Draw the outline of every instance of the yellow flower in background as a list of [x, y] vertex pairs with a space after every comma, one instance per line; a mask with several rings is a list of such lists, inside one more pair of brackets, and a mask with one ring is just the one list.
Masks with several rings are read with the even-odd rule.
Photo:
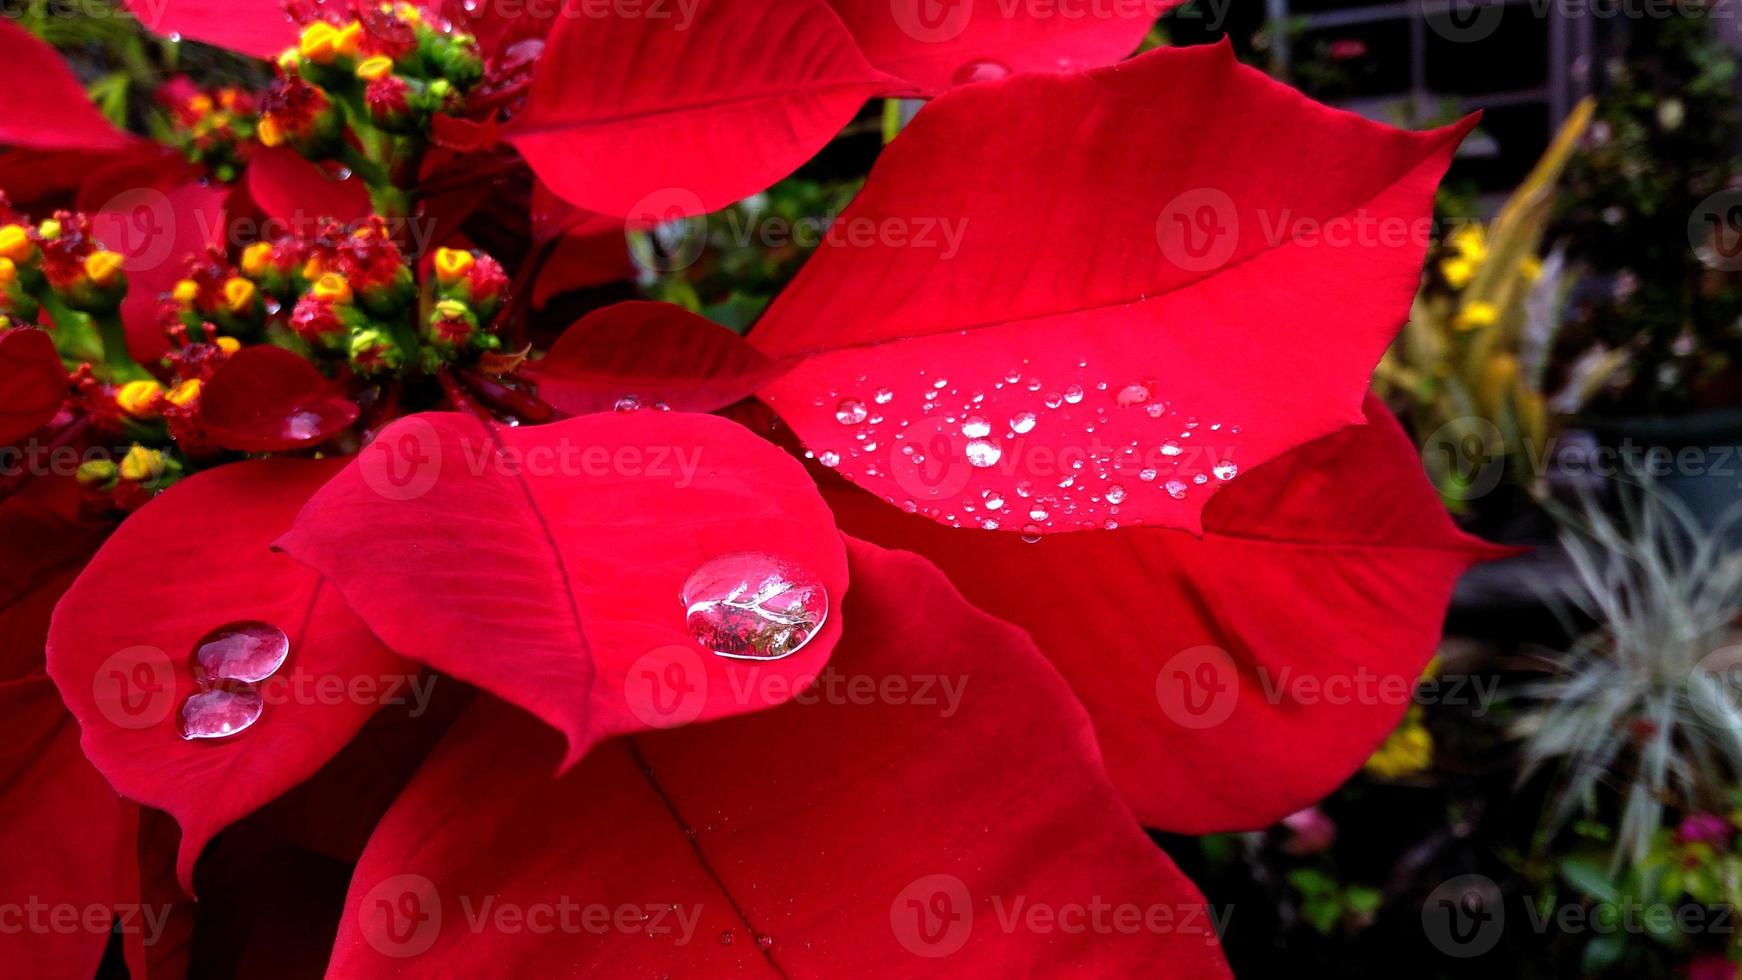
[[1461, 227], [1449, 237], [1448, 244], [1463, 258], [1474, 264], [1479, 264], [1485, 260], [1488, 254], [1485, 227], [1479, 224], [1468, 224]]
[[1459, 312], [1454, 325], [1461, 330], [1470, 330], [1493, 325], [1499, 319], [1499, 310], [1491, 303], [1480, 301], [1466, 304]]
[[1419, 709], [1411, 708], [1403, 723], [1392, 732], [1364, 765], [1364, 771], [1382, 779], [1394, 779], [1428, 770], [1433, 762], [1434, 747], [1431, 734], [1422, 722]]
[[1454, 289], [1463, 289], [1473, 278], [1476, 271], [1476, 264], [1469, 260], [1460, 256], [1444, 259], [1439, 266], [1443, 276]]
[[1532, 256], [1524, 259], [1520, 264], [1520, 273], [1528, 282], [1535, 282], [1541, 279], [1543, 271], [1543, 263], [1539, 258]]
[[119, 467], [119, 475], [124, 479], [137, 482], [147, 482], [157, 479], [166, 469], [167, 459], [163, 453], [136, 444], [126, 454]]
[[156, 399], [164, 393], [163, 385], [154, 380], [139, 380], [126, 383], [120, 387], [115, 396], [116, 403], [127, 415], [141, 419], [156, 417], [155, 405]]

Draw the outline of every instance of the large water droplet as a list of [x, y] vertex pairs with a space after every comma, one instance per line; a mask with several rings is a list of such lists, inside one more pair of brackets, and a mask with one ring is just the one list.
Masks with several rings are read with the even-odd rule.
[[1105, 497], [1108, 503], [1115, 505], [1123, 503], [1127, 496], [1127, 492], [1123, 486], [1115, 484], [1109, 487], [1105, 493]]
[[1142, 383], [1134, 382], [1124, 386], [1116, 393], [1115, 398], [1117, 404], [1123, 407], [1128, 407], [1143, 404], [1149, 401], [1152, 396], [1150, 388]]
[[197, 642], [190, 658], [195, 679], [204, 685], [226, 680], [258, 683], [268, 678], [283, 665], [289, 653], [290, 640], [282, 629], [267, 623], [256, 621], [241, 621], [220, 626], [208, 633]]
[[183, 703], [178, 719], [178, 731], [184, 740], [201, 740], [226, 738], [242, 732], [259, 720], [263, 709], [263, 700], [255, 684], [239, 681], [224, 681], [192, 695]]
[[988, 59], [976, 59], [963, 65], [953, 74], [953, 82], [959, 85], [1000, 80], [1010, 75], [1009, 67], [1000, 62]]
[[884, 405], [890, 403], [894, 397], [893, 391], [887, 388], [881, 388], [875, 393], [874, 398], [875, 402], [880, 405]]
[[1034, 412], [1023, 411], [1014, 415], [1010, 421], [1010, 428], [1017, 434], [1025, 434], [1033, 430], [1038, 420]]
[[844, 425], [854, 425], [864, 422], [869, 413], [865, 405], [856, 399], [846, 399], [839, 403], [835, 415], [837, 421]]
[[739, 552], [718, 557], [703, 564], [684, 584], [681, 595], [689, 631], [699, 644], [720, 656], [737, 659], [774, 660], [792, 656], [805, 646], [826, 620], [829, 599], [819, 579], [792, 562], [759, 552]]
[[1218, 480], [1226, 481], [1234, 478], [1238, 472], [1238, 468], [1236, 464], [1230, 461], [1223, 461], [1212, 467], [1212, 472]]
[[978, 468], [988, 468], [996, 465], [1002, 456], [1002, 448], [996, 443], [987, 439], [973, 439], [966, 445], [966, 455], [971, 465]]
[[281, 427], [281, 434], [284, 438], [300, 441], [307, 441], [320, 438], [324, 432], [341, 427], [343, 423], [339, 407], [306, 408], [295, 411], [286, 417]]
[[824, 451], [818, 455], [817, 459], [820, 464], [827, 468], [833, 469], [839, 466], [841, 459], [838, 453], [831, 451]]
[[1022, 530], [1022, 540], [1026, 543], [1038, 543], [1042, 536], [1043, 530], [1039, 524], [1031, 523], [1024, 526]]
[[1063, 396], [1065, 402], [1073, 405], [1081, 402], [1084, 396], [1084, 391], [1080, 386], [1072, 385], [1066, 389]]
[[981, 439], [991, 434], [991, 425], [983, 418], [975, 416], [969, 418], [962, 426], [962, 434], [971, 439]]
[[633, 395], [626, 395], [619, 398], [614, 405], [614, 411], [622, 413], [626, 413], [638, 411], [642, 408], [642, 404], [639, 398]]

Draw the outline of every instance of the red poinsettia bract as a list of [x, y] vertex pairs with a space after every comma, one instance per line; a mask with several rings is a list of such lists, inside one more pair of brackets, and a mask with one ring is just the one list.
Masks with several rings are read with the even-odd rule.
[[[0, 23], [5, 69], [43, 76], [64, 113], [0, 109], [0, 138], [20, 148], [0, 176], [80, 155], [108, 169], [103, 180], [40, 185], [108, 213], [111, 230], [168, 228], [112, 245], [128, 258], [127, 347], [149, 369], [205, 357], [176, 432], [212, 465], [158, 493], [110, 534], [77, 518], [78, 486], [46, 476], [4, 486], [1, 696], [15, 725], [0, 827], [49, 844], [9, 854], [4, 875], [50, 906], [89, 909], [96, 929], [0, 935], [0, 956], [46, 973], [89, 975], [125, 909], [173, 910], [150, 942], [122, 927], [136, 974], [184, 972], [191, 918], [210, 934], [214, 902], [250, 905], [225, 936], [231, 961], [288, 967], [286, 934], [337, 938], [327, 968], [335, 977], [483, 972], [953, 972], [1225, 975], [1215, 910], [1148, 840], [1142, 825], [1192, 833], [1263, 826], [1334, 789], [1400, 718], [1458, 573], [1494, 552], [1455, 530], [1422, 475], [1412, 445], [1365, 388], [1368, 373], [1409, 309], [1434, 187], [1468, 125], [1407, 134], [1320, 106], [1236, 63], [1226, 46], [1128, 55], [1157, 9], [1077, 23], [963, 5], [697, 0], [682, 19], [589, 16], [576, 4], [545, 20], [426, 4], [381, 31], [446, 16], [471, 30], [488, 78], [430, 122], [435, 153], [412, 174], [438, 227], [421, 294], [410, 265], [370, 234], [320, 252], [352, 257], [356, 284], [263, 241], [251, 261], [303, 309], [301, 343], [170, 347], [157, 312], [193, 256], [211, 255], [236, 310], [256, 310], [256, 280], [229, 274], [224, 215], [357, 217], [393, 198], [280, 145], [250, 156], [231, 188], [108, 127], [48, 47]], [[877, 95], [939, 95], [887, 149], [829, 238], [745, 340], [668, 304], [621, 303], [581, 319], [546, 353], [501, 350], [504, 270], [455, 231], [500, 175], [526, 164], [538, 245], [720, 208], [791, 173]], [[131, 2], [150, 29], [266, 57], [297, 43], [325, 58], [373, 4], [241, 4]], [[50, 329], [0, 331], [0, 444], [136, 421], [77, 416], [91, 367], [69, 378]], [[697, 631], [696, 573], [724, 560], [806, 582], [805, 598], [737, 646], [714, 642], [767, 610], [733, 592], [733, 616]], [[791, 431], [713, 416], [756, 394]], [[288, 852], [318, 856], [350, 874], [347, 894], [319, 867], [241, 861]], [[456, 411], [404, 413], [395, 399], [420, 383]], [[407, 695], [460, 715], [400, 728]], [[361, 326], [416, 305], [418, 337]], [[192, 281], [183, 312], [210, 298]]]

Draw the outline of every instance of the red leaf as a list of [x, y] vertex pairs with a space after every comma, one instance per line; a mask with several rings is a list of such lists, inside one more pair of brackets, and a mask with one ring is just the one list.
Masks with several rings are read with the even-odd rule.
[[[942, 521], [1045, 533], [1139, 523], [1194, 529], [1223, 479], [1358, 420], [1369, 373], [1406, 315], [1416, 288], [1435, 185], [1467, 125], [1415, 135], [1317, 105], [1246, 67], [1221, 46], [1156, 51], [1117, 67], [1077, 76], [1026, 76], [963, 88], [926, 107], [875, 166], [864, 190], [749, 338], [768, 354], [803, 361], [763, 394], [821, 459], [840, 458], [840, 471], [859, 485]], [[1180, 218], [1215, 235], [1188, 243]], [[1001, 514], [985, 509], [993, 494], [1008, 502]]]
[[307, 359], [280, 347], [261, 345], [243, 349], [222, 364], [202, 391], [199, 408], [200, 421], [215, 445], [245, 452], [280, 452], [316, 446], [355, 423], [359, 413], [357, 405], [345, 397]]
[[225, 244], [227, 230], [225, 208], [228, 192], [223, 186], [189, 183], [164, 193], [147, 187], [116, 196], [92, 217], [95, 236], [104, 246], [127, 256], [128, 291], [121, 308], [130, 353], [139, 363], [149, 366], [157, 364], [170, 347], [160, 314], [162, 299], [187, 272], [189, 256], [202, 255], [209, 246]]
[[113, 904], [122, 899], [118, 886], [116, 858], [120, 842], [131, 829], [121, 801], [81, 754], [75, 726], [50, 682], [41, 675], [0, 684], [0, 716], [6, 719], [6, 737], [0, 740], [0, 837], [17, 845], [0, 849], [0, 880], [5, 881], [12, 914], [8, 927], [0, 930], [0, 960], [12, 976], [93, 977], [109, 940]]
[[763, 189], [791, 172], [829, 141], [888, 80], [867, 63], [824, 0], [792, 0], [774, 5], [758, 0], [699, 0], [689, 5], [645, 6], [646, 16], [588, 15], [585, 8], [557, 19], [538, 65], [525, 110], [504, 132], [550, 189], [579, 207], [621, 218], [674, 218], [715, 210]]
[[627, 396], [650, 408], [661, 403], [678, 412], [712, 412], [749, 396], [776, 374], [776, 365], [732, 331], [675, 305], [653, 302], [624, 302], [592, 312], [564, 332], [546, 357], [525, 366], [538, 382], [540, 398], [561, 411], [577, 415], [611, 410]]
[[996, 80], [1014, 72], [1070, 72], [1112, 64], [1134, 52], [1157, 18], [1181, 0], [1146, 0], [1136, 3], [1089, 4], [1073, 12], [1064, 3], [1044, 7], [1023, 3], [1014, 10], [1002, 0], [829, 0], [874, 66], [910, 83], [917, 94], [934, 95], [970, 81]]
[[[801, 465], [738, 425], [710, 416], [645, 411], [583, 417], [556, 424], [517, 429], [490, 427], [465, 414], [423, 414], [396, 422], [311, 501], [279, 545], [332, 579], [351, 605], [392, 648], [521, 706], [568, 736], [570, 765], [601, 737], [670, 722], [666, 712], [628, 686], [636, 671], [660, 670], [712, 682], [706, 700], [687, 706], [708, 719], [762, 707], [732, 696], [726, 659], [701, 655], [685, 627], [680, 588], [700, 564], [722, 555], [748, 551], [770, 553], [812, 572], [836, 604], [846, 588], [845, 560], [830, 514]], [[839, 617], [831, 614], [801, 653], [764, 666], [768, 674], [791, 678], [819, 670], [841, 632]]]
[[179, 36], [263, 59], [270, 59], [297, 42], [298, 28], [287, 14], [285, 0], [125, 0], [127, 7], [148, 31], [159, 36]]
[[563, 235], [539, 269], [533, 286], [532, 307], [541, 310], [549, 300], [566, 292], [630, 279], [636, 275], [636, 265], [632, 259], [622, 222], [607, 218], [611, 223], [609, 230], [593, 233], [576, 230]]
[[1050, 537], [1030, 546], [1011, 536], [952, 530], [893, 509], [846, 487], [830, 497], [847, 530], [932, 557], [975, 604], [1028, 630], [1070, 683], [1092, 716], [1109, 769], [1144, 824], [1190, 834], [1264, 827], [1326, 795], [1359, 767], [1406, 712], [1415, 681], [1436, 649], [1452, 586], [1466, 567], [1500, 553], [1456, 530], [1421, 471], [1419, 454], [1385, 407], [1369, 400], [1370, 423], [1318, 441], [1248, 474], [1208, 506], [1203, 539], [1155, 528]]
[[[311, 493], [340, 468], [340, 461], [271, 460], [240, 463], [196, 475], [177, 485], [129, 518], [98, 554], [58, 606], [48, 643], [49, 670], [82, 727], [84, 751], [121, 794], [174, 815], [184, 830], [177, 873], [190, 893], [193, 862], [213, 834], [304, 780], [344, 746], [377, 707], [370, 695], [407, 676], [409, 666], [381, 646], [336, 594], [313, 573], [269, 547]], [[259, 621], [280, 626], [291, 639], [290, 659], [262, 688], [265, 710], [256, 725], [228, 739], [205, 743], [185, 741], [177, 735], [177, 715], [184, 700], [198, 689], [188, 664], [196, 642], [216, 627], [239, 621]]]
[[8, 446], [37, 431], [54, 419], [67, 396], [68, 386], [67, 376], [53, 341], [47, 333], [39, 329], [20, 327], [0, 330], [0, 446]]
[[360, 180], [334, 180], [321, 168], [287, 146], [261, 150], [250, 162], [247, 172], [248, 190], [253, 199], [268, 216], [289, 225], [291, 231], [312, 232], [319, 220], [329, 217], [347, 223], [366, 217], [373, 212], [368, 192]]
[[[932, 971], [961, 976], [1229, 976], [1199, 894], [1136, 827], [1100, 768], [1081, 710], [1021, 632], [973, 610], [923, 560], [853, 542], [849, 636], [808, 696], [768, 712], [612, 742], [560, 781], [547, 776], [557, 745], [516, 714], [488, 702], [463, 721], [381, 823], [355, 873], [329, 976], [473, 974], [892, 976]], [[499, 915], [552, 916], [566, 899], [571, 911], [550, 934], [496, 930]], [[1084, 928], [1037, 929], [1030, 924], [1053, 913]], [[610, 917], [617, 909], [652, 913], [656, 920]], [[740, 667], [732, 684], [766, 683]]]
[[8, 18], [0, 18], [0, 90], [10, 94], [0, 105], [0, 144], [43, 150], [113, 150], [128, 147], [135, 139], [118, 129], [102, 115], [56, 50]]

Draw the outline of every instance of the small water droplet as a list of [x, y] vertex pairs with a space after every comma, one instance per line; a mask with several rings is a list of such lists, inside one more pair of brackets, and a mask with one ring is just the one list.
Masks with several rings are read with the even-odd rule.
[[1014, 368], [1006, 372], [1004, 379], [1007, 383], [1014, 384], [1019, 382], [1022, 377], [1021, 371]]
[[1111, 504], [1117, 505], [1122, 503], [1127, 498], [1127, 492], [1123, 486], [1115, 484], [1109, 487], [1105, 494], [1105, 499]]
[[255, 684], [242, 681], [223, 681], [193, 694], [182, 704], [178, 719], [178, 730], [181, 738], [191, 741], [227, 738], [246, 730], [258, 721], [263, 711], [263, 700]]
[[824, 467], [832, 469], [839, 466], [841, 459], [838, 453], [831, 451], [825, 451], [817, 457], [819, 463]]
[[614, 405], [614, 411], [622, 413], [626, 413], [638, 411], [642, 406], [640, 399], [636, 396], [632, 395], [626, 395], [619, 398]]
[[1018, 413], [1011, 418], [1009, 427], [1017, 434], [1025, 434], [1033, 430], [1038, 419], [1033, 412], [1024, 411]]
[[1022, 530], [1022, 540], [1026, 543], [1038, 543], [1042, 536], [1042, 529], [1040, 525], [1031, 523], [1024, 526]]
[[769, 935], [764, 934], [756, 936], [756, 942], [760, 949], [768, 949], [772, 947], [774, 943], [773, 937]]
[[1009, 67], [997, 61], [988, 59], [976, 59], [963, 64], [953, 75], [953, 82], [959, 85], [1000, 80], [1010, 75]]
[[721, 945], [731, 945], [734, 939], [732, 930], [725, 930], [719, 936], [719, 941]]
[[1134, 382], [1124, 386], [1115, 394], [1115, 402], [1122, 407], [1128, 407], [1147, 403], [1151, 397], [1150, 387], [1142, 383]]
[[1077, 404], [1081, 402], [1084, 396], [1084, 390], [1079, 386], [1074, 385], [1067, 388], [1064, 393], [1064, 402], [1071, 404]]
[[977, 416], [969, 418], [962, 426], [962, 434], [971, 439], [983, 439], [991, 434], [991, 426], [986, 420]]
[[893, 391], [888, 388], [881, 388], [875, 392], [874, 397], [876, 404], [882, 405], [890, 403], [894, 397]]
[[282, 666], [289, 654], [290, 640], [282, 629], [267, 623], [256, 621], [241, 621], [221, 626], [209, 632], [196, 643], [190, 658], [190, 663], [195, 679], [203, 685], [226, 680], [258, 683], [268, 678]]
[[1237, 465], [1230, 461], [1223, 461], [1213, 466], [1212, 471], [1216, 478], [1223, 481], [1231, 480], [1237, 475], [1238, 471]]
[[1061, 395], [1056, 392], [1049, 392], [1044, 398], [1044, 403], [1047, 408], [1052, 409], [1058, 409], [1063, 403], [1063, 399]]
[[1186, 496], [1188, 489], [1188, 485], [1179, 479], [1168, 480], [1165, 486], [1166, 491], [1175, 499], [1182, 499]]
[[1029, 513], [1029, 517], [1035, 521], [1043, 521], [1049, 518], [1050, 514], [1045, 508], [1037, 506], [1032, 508]]
[[1163, 444], [1160, 448], [1162, 455], [1170, 457], [1177, 457], [1183, 454], [1183, 450], [1179, 445], [1171, 441]]
[[1003, 507], [1005, 502], [1003, 497], [995, 492], [987, 492], [984, 498], [984, 504], [988, 510], [996, 511]]
[[319, 438], [326, 427], [330, 417], [327, 413], [310, 409], [304, 409], [293, 412], [285, 418], [282, 427], [282, 436], [287, 439], [306, 441]]
[[1032, 496], [1033, 486], [1032, 481], [1024, 480], [1017, 483], [1015, 491], [1019, 497], [1026, 498]]
[[1144, 468], [1138, 472], [1139, 479], [1144, 482], [1153, 482], [1158, 476], [1157, 470], [1153, 468]]
[[720, 656], [736, 659], [775, 660], [794, 655], [808, 643], [827, 618], [829, 599], [819, 579], [795, 563], [761, 552], [737, 552], [709, 560], [694, 572], [684, 584], [681, 595], [689, 631], [699, 644]]
[[840, 402], [835, 413], [836, 420], [844, 425], [856, 425], [865, 421], [869, 413], [865, 405], [857, 399], [847, 399]]
[[993, 466], [1002, 458], [1002, 449], [998, 444], [987, 439], [973, 439], [966, 445], [966, 455], [971, 465], [978, 468], [988, 468]]

